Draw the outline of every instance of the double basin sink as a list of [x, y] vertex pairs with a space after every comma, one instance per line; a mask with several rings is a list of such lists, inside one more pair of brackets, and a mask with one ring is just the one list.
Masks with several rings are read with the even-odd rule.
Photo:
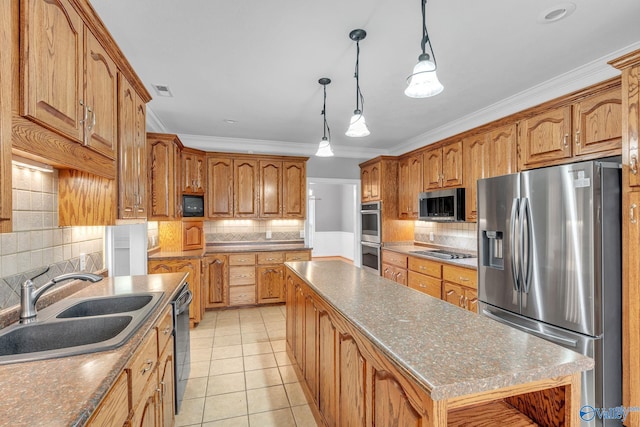
[[39, 313], [35, 322], [24, 324], [17, 324], [0, 330], [0, 364], [4, 364], [54, 358], [114, 349], [125, 343], [138, 329], [161, 300], [164, 292], [146, 292], [134, 294], [125, 294], [113, 296], [82, 298], [69, 298], [48, 307]]

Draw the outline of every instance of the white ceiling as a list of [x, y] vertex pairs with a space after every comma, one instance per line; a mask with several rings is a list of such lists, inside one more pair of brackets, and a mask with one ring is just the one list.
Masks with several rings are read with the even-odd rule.
[[[438, 97], [411, 100], [403, 94], [406, 80], [420, 52], [421, 25], [420, 0], [276, 0], [264, 1], [230, 0], [90, 0], [154, 99], [149, 103], [148, 126], [151, 130], [178, 133], [185, 145], [208, 150], [272, 152], [313, 155], [322, 134], [322, 86], [318, 84], [319, 77], [329, 77], [327, 111], [332, 143], [337, 156], [369, 158], [379, 154], [398, 154], [618, 74], [605, 61], [640, 47], [640, 0], [572, 0], [577, 7], [573, 15], [554, 23], [538, 23], [540, 15], [563, 1], [543, 0], [430, 0], [427, 5], [427, 25], [438, 63], [438, 76], [446, 89]], [[348, 138], [344, 134], [355, 105], [355, 43], [348, 38], [350, 30], [363, 27], [368, 35], [360, 44], [360, 86], [365, 98], [364, 114], [372, 134], [364, 138]], [[158, 97], [151, 85], [169, 85], [174, 98]], [[235, 124], [225, 123], [225, 119], [237, 120]]]

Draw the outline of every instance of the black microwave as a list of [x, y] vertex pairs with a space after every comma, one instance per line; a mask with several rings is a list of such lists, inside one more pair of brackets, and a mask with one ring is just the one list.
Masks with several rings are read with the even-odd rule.
[[425, 192], [419, 194], [419, 220], [446, 222], [461, 222], [465, 221], [465, 188], [456, 188], [456, 189]]
[[204, 217], [204, 197], [196, 195], [183, 195], [183, 217]]

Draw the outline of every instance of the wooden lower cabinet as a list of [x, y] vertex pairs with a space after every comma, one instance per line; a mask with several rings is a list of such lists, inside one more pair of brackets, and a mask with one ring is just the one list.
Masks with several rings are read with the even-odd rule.
[[261, 266], [257, 267], [257, 281], [258, 303], [273, 303], [284, 302], [285, 298], [284, 291], [284, 265], [275, 265], [273, 266]]
[[160, 358], [158, 366], [159, 382], [159, 397], [158, 412], [161, 426], [173, 426], [175, 415], [175, 387], [174, 368], [175, 358], [173, 348], [173, 336]]
[[477, 290], [469, 288], [468, 287], [445, 281], [443, 284], [443, 299], [450, 303], [470, 311], [477, 313], [477, 307], [478, 301], [477, 294]]
[[206, 256], [203, 260], [203, 269], [204, 285], [203, 287], [205, 308], [226, 307], [229, 303], [228, 268], [228, 255], [211, 254]]
[[[319, 314], [318, 358], [318, 372], [319, 370], [318, 383], [319, 395], [318, 404], [319, 410], [328, 426], [334, 426], [339, 425], [337, 422], [337, 401], [338, 397], [337, 393], [336, 378], [338, 374], [336, 356], [336, 328], [331, 319], [327, 311], [323, 310]], [[299, 358], [295, 357], [299, 367], [300, 365]]]
[[409, 271], [408, 274], [408, 286], [411, 288], [427, 294], [439, 299], [441, 298], [441, 292], [442, 282], [440, 279], [432, 277], [422, 274]]
[[[339, 358], [340, 368], [339, 395], [341, 396], [339, 409], [340, 413], [339, 422], [340, 425], [356, 426], [366, 426], [366, 387], [367, 363], [359, 349], [355, 340], [350, 334], [339, 334]], [[387, 422], [379, 425], [389, 425]]]
[[94, 413], [87, 424], [92, 427], [99, 427], [122, 426], [127, 421], [129, 404], [128, 395], [128, 379], [127, 372], [123, 371], [120, 375], [103, 400], [98, 408]]
[[192, 326], [197, 325], [202, 319], [204, 308], [202, 301], [201, 276], [201, 257], [195, 258], [158, 260], [148, 260], [148, 273], [150, 274], [180, 272], [185, 272], [190, 273], [186, 280], [193, 295], [193, 299], [189, 307], [190, 313], [190, 321]]
[[[147, 384], [143, 391], [142, 396], [138, 404], [134, 409], [131, 417], [128, 424], [132, 427], [152, 427], [161, 426], [158, 416], [159, 406], [158, 407], [157, 386], [157, 381], [150, 380]], [[157, 379], [157, 373], [154, 369], [153, 374]]]
[[392, 265], [386, 264], [382, 264], [382, 275], [383, 277], [396, 282], [403, 285], [407, 285], [407, 270]]

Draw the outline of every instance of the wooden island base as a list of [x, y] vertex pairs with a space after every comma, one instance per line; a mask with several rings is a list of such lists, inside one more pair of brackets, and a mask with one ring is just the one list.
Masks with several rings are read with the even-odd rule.
[[[515, 384], [475, 393], [464, 392], [466, 385], [461, 383], [455, 396], [432, 398], [434, 391], [425, 385], [430, 379], [417, 379], [383, 352], [384, 343], [375, 343], [288, 267], [286, 277], [287, 349], [318, 423], [327, 426], [493, 426], [497, 425], [520, 426], [579, 426], [580, 386], [580, 372], [551, 378]], [[464, 350], [459, 360], [441, 360], [441, 370], [465, 361]]]

